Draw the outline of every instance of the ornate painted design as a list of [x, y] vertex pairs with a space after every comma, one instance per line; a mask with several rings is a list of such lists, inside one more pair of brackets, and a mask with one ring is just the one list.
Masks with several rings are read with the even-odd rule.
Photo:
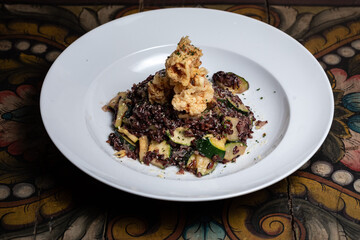
[[227, 9], [225, 10], [227, 11], [247, 16], [261, 21], [266, 22], [276, 27], [278, 27], [280, 23], [280, 19], [278, 13], [269, 9], [269, 11], [268, 12], [264, 4], [263, 6], [260, 5], [241, 5], [239, 6], [234, 6]]
[[[286, 204], [286, 199], [278, 199], [273, 202], [269, 201], [270, 193], [266, 191], [260, 191], [254, 194], [251, 194], [246, 197], [237, 198], [229, 201], [228, 204], [224, 209], [223, 220], [226, 231], [230, 239], [262, 239], [266, 238], [277, 239], [293, 239], [293, 228], [302, 234], [304, 232], [298, 230], [303, 229], [302, 222], [295, 221], [296, 224], [293, 225], [292, 218], [286, 208], [280, 212], [279, 209], [273, 209], [273, 211], [269, 212], [269, 203], [274, 208], [275, 203], [284, 206], [284, 201]], [[304, 239], [305, 235], [302, 235], [300, 239]]]
[[[125, 216], [121, 211], [116, 217], [112, 218], [107, 227], [107, 239], [111, 240], [124, 239], [140, 239], [138, 240], [147, 239], [178, 239], [182, 233], [185, 223], [183, 214], [171, 204], [164, 204], [164, 206], [155, 205], [160, 208], [155, 208], [151, 212], [147, 207], [139, 214], [129, 213]], [[159, 209], [163, 207], [163, 210]]]

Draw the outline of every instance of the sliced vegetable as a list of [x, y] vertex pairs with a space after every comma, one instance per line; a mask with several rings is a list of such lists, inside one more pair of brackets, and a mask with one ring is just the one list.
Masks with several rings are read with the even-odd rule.
[[200, 153], [207, 157], [211, 159], [217, 154], [217, 158], [219, 162], [220, 161], [224, 158], [225, 152], [225, 148], [226, 138], [218, 139], [212, 135], [210, 134], [209, 134], [198, 140], [196, 143], [197, 148]]
[[237, 103], [233, 101], [229, 98], [227, 98], [228, 106], [233, 108], [237, 111], [242, 113], [243, 114], [247, 115], [250, 111], [244, 104]]
[[[123, 117], [123, 123], [124, 121], [124, 120], [130, 118], [131, 114], [132, 116], [134, 105], [132, 104], [127, 104], [128, 108]], [[129, 100], [127, 100], [126, 103], [131, 103], [131, 101]]]
[[249, 83], [242, 77], [234, 73], [230, 72], [224, 73], [226, 72], [220, 71], [213, 75], [213, 79], [217, 85], [224, 89], [227, 89], [233, 93], [237, 94], [245, 91], [249, 89]]
[[195, 169], [196, 167], [196, 154], [192, 153], [188, 159], [186, 163], [186, 167], [189, 169]]
[[146, 154], [148, 151], [149, 145], [149, 141], [147, 136], [145, 135], [144, 135], [139, 138], [139, 160], [142, 164], [144, 159], [144, 158]]
[[166, 169], [165, 168], [164, 164], [160, 161], [157, 159], [155, 158], [153, 159], [149, 162], [153, 165], [162, 169]]
[[114, 154], [114, 155], [119, 158], [122, 158], [126, 156], [126, 150], [121, 150], [117, 152]]
[[[165, 140], [160, 143], [159, 143], [155, 141], [151, 141], [148, 151], [152, 152], [157, 150], [159, 155], [164, 155], [164, 159], [170, 158], [171, 154], [171, 147]], [[160, 168], [165, 168], [165, 167], [162, 162], [161, 162], [157, 159], [155, 158], [151, 160], [150, 163]]]
[[186, 163], [188, 163], [189, 160], [194, 153], [194, 150], [191, 150], [187, 152], [184, 156], [185, 157], [183, 157], [180, 159]]
[[238, 141], [236, 142], [230, 142], [225, 145], [226, 149], [226, 152], [224, 158], [226, 160], [231, 161], [238, 157], [238, 156], [243, 155], [245, 151], [247, 146], [243, 143]]
[[191, 142], [196, 138], [194, 137], [189, 137], [185, 136], [185, 131], [187, 131], [187, 129], [183, 127], [179, 127], [174, 130], [174, 131], [172, 136], [169, 130], [167, 130], [167, 136], [174, 142], [178, 144], [189, 146], [191, 145]]
[[196, 174], [201, 174], [201, 176], [207, 175], [208, 174], [212, 172], [215, 168], [217, 164], [218, 163], [208, 158], [197, 154], [193, 154], [189, 159], [186, 166], [188, 170], [194, 170]]
[[121, 134], [117, 131], [114, 132], [117, 137], [119, 137], [121, 143], [125, 145], [130, 151], [135, 151], [136, 147], [136, 144], [130, 140], [127, 136]]
[[236, 76], [238, 79], [239, 83], [232, 88], [233, 89], [233, 93], [240, 93], [244, 92], [249, 89], [249, 85], [248, 81], [247, 81], [242, 77], [234, 73], [230, 72], [228, 72], [228, 74], [232, 74]]
[[257, 120], [255, 123], [255, 128], [256, 130], [260, 129], [268, 123], [268, 121], [263, 121]]
[[231, 128], [233, 132], [232, 134], [228, 134], [226, 137], [227, 140], [230, 141], [235, 141], [239, 140], [239, 132], [236, 127], [239, 121], [239, 119], [238, 118], [230, 117], [225, 117], [224, 121], [230, 121], [232, 125], [232, 128]]
[[115, 109], [115, 107], [118, 102], [120, 98], [124, 98], [128, 95], [127, 94], [126, 92], [119, 92], [115, 97], [111, 99], [107, 105], [109, 107], [113, 109]]
[[157, 142], [152, 140], [149, 146], [148, 152], [149, 151], [153, 151], [158, 150], [158, 154], [160, 155], [160, 154], [164, 155], [164, 157], [165, 159], [170, 157], [171, 155], [171, 147], [165, 140], [159, 143]]
[[126, 105], [125, 101], [120, 100], [119, 102], [118, 109], [114, 125], [116, 128], [120, 127], [122, 124], [122, 120], [125, 114], [128, 109], [127, 104]]
[[132, 141], [135, 143], [139, 140], [139, 138], [129, 132], [126, 128], [120, 127], [118, 127], [118, 132], [119, 132], [126, 136]]

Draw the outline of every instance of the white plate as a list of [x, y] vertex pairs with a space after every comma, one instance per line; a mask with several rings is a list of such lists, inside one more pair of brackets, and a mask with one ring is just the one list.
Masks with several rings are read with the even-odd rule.
[[[197, 201], [221, 199], [246, 194], [268, 186], [291, 174], [305, 163], [321, 145], [329, 131], [333, 115], [334, 106], [332, 92], [325, 73], [314, 57], [299, 43], [287, 35], [275, 28], [256, 20], [236, 14], [221, 11], [205, 9], [178, 8], [151, 11], [128, 16], [103, 25], [84, 35], [67, 48], [57, 59], [47, 74], [41, 93], [41, 113], [46, 128], [52, 140], [64, 155], [79, 168], [91, 176], [116, 188], [132, 193], [152, 198], [183, 201]], [[199, 179], [191, 174], [178, 175], [175, 166], [162, 171], [155, 167], [142, 165], [137, 161], [126, 159], [117, 160], [113, 157], [114, 151], [106, 142], [108, 135], [112, 130], [111, 123], [111, 114], [100, 109], [119, 91], [124, 91], [164, 67], [165, 58], [174, 50], [181, 36], [189, 36], [193, 44], [203, 49], [202, 66], [208, 69], [211, 74], [219, 70], [232, 71], [246, 78], [250, 84], [250, 90], [241, 96], [246, 104], [250, 106], [258, 119], [270, 121], [263, 129], [255, 131], [254, 138], [248, 142], [249, 153], [239, 158], [237, 162], [218, 166], [214, 173]]]

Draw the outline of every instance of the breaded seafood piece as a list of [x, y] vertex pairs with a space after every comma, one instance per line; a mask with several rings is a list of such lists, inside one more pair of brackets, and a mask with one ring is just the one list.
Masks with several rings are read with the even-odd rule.
[[[191, 77], [189, 84], [186, 86], [181, 85], [183, 84], [175, 84], [174, 86], [174, 90], [175, 94], [179, 94], [182, 91], [191, 87], [204, 87], [205, 81], [208, 81], [206, 77], [206, 76], [208, 72], [205, 68], [201, 68], [199, 69], [197, 68], [193, 70], [193, 77]], [[172, 84], [171, 82], [170, 80], [170, 84]]]
[[207, 107], [207, 103], [213, 100], [214, 91], [210, 82], [205, 78], [206, 81], [204, 81], [202, 86], [193, 86], [191, 85], [177, 94], [175, 94], [172, 100], [172, 104], [174, 108], [179, 111], [185, 111], [192, 116], [198, 115], [202, 113]]
[[160, 70], [162, 71], [157, 72], [154, 77], [153, 80], [148, 83], [148, 94], [149, 100], [152, 104], [155, 103], [163, 104], [170, 101], [173, 92], [172, 87], [169, 82], [169, 78], [166, 75], [165, 70]]
[[186, 87], [189, 83], [192, 76], [193, 78], [193, 70], [198, 68], [201, 64], [200, 58], [202, 55], [202, 51], [196, 47], [192, 45], [188, 37], [182, 37], [180, 41], [177, 46], [177, 49], [170, 55], [165, 64], [167, 76], [169, 77], [172, 85], [180, 84]]
[[165, 65], [166, 69], [156, 73], [152, 81], [148, 82], [148, 96], [151, 103], [156, 103], [163, 104], [167, 102], [171, 102], [175, 110], [187, 112], [190, 116], [200, 115], [207, 107], [207, 103], [213, 100], [214, 91], [211, 84], [206, 77], [208, 72], [204, 67], [200, 68], [201, 63], [200, 58], [202, 55], [202, 51], [191, 44], [191, 42], [188, 37], [183, 37], [178, 44], [176, 50], [167, 58]]

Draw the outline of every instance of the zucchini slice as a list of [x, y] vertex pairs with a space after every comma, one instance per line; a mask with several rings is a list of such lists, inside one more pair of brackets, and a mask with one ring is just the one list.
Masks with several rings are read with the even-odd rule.
[[229, 107], [233, 108], [237, 111], [243, 113], [241, 114], [247, 115], [250, 111], [244, 104], [240, 104], [233, 101], [229, 98], [227, 98], [227, 102]]
[[139, 160], [142, 164], [144, 159], [144, 158], [146, 154], [148, 151], [149, 145], [149, 141], [147, 136], [145, 135], [144, 135], [139, 138]]
[[153, 165], [162, 169], [165, 169], [165, 167], [162, 162], [161, 162], [157, 159], [155, 158], [153, 159], [149, 162]]
[[129, 139], [135, 143], [138, 142], [139, 138], [132, 134], [126, 129], [122, 127], [118, 127], [118, 132], [119, 132], [124, 135], [128, 137]]
[[239, 156], [244, 154], [245, 151], [247, 147], [244, 143], [238, 141], [236, 142], [230, 142], [225, 145], [226, 148], [226, 152], [224, 158], [225, 160], [232, 161]]
[[118, 103], [120, 98], [124, 98], [128, 95], [127, 94], [126, 92], [119, 92], [115, 97], [111, 99], [107, 105], [109, 107], [113, 109], [115, 109], [116, 104]]
[[119, 137], [121, 143], [125, 145], [130, 151], [135, 151], [136, 147], [136, 144], [130, 140], [127, 136], [121, 134], [117, 131], [114, 132], [117, 137]]
[[148, 152], [149, 151], [153, 151], [158, 150], [158, 154], [163, 154], [165, 159], [170, 157], [171, 155], [171, 147], [165, 140], [160, 143], [156, 142], [157, 141], [152, 140], [149, 146]]
[[122, 120], [125, 114], [128, 109], [128, 107], [126, 103], [124, 101], [120, 100], [119, 102], [118, 109], [114, 124], [115, 128], [117, 128], [121, 126], [122, 124]]
[[166, 131], [168, 137], [174, 142], [178, 144], [189, 146], [191, 145], [191, 142], [196, 138], [194, 137], [186, 137], [184, 133], [187, 129], [183, 127], [179, 127], [175, 129], [173, 134], [172, 136], [169, 130]]
[[195, 169], [196, 167], [196, 154], [194, 153], [193, 152], [187, 160], [186, 165], [186, 167], [189, 169]]
[[[222, 88], [225, 89], [227, 89], [233, 93], [236, 94], [242, 93], [249, 89], [249, 83], [242, 77], [236, 74], [231, 72], [228, 72], [224, 74], [226, 75], [221, 77], [228, 78], [232, 78], [236, 77], [237, 79], [237, 81], [234, 80], [234, 81], [231, 86], [227, 86], [220, 80], [215, 79], [216, 84]], [[223, 75], [224, 73], [223, 71]], [[228, 83], [227, 85], [229, 85]]]
[[230, 72], [228, 72], [228, 74], [232, 74], [236, 76], [240, 81], [238, 86], [235, 86], [233, 89], [232, 87], [233, 93], [242, 93], [249, 89], [249, 85], [248, 81], [247, 81], [242, 77], [234, 73]]
[[188, 163], [190, 158], [194, 155], [194, 150], [191, 150], [187, 152], [184, 156], [184, 157], [181, 158], [181, 161], [184, 161], [186, 165]]
[[232, 134], [226, 136], [226, 139], [229, 141], [235, 141], [239, 140], [239, 132], [236, 127], [239, 121], [239, 119], [238, 118], [230, 117], [225, 117], [225, 121], [230, 121], [232, 124], [232, 128], [231, 128], [233, 132]]
[[[164, 159], [170, 158], [171, 154], [171, 147], [165, 140], [160, 143], [159, 143], [155, 141], [151, 141], [150, 145], [149, 146], [148, 151], [152, 152], [157, 150], [159, 155], [164, 155]], [[151, 164], [163, 169], [165, 168], [165, 167], [162, 162], [159, 161], [155, 158], [150, 161]]]
[[210, 134], [209, 134], [200, 139], [196, 142], [196, 146], [198, 151], [205, 156], [211, 159], [216, 155], [218, 156], [218, 161], [220, 161], [224, 158], [225, 152], [225, 148], [226, 138], [218, 139], [212, 135]]
[[207, 175], [215, 170], [217, 163], [210, 159], [206, 157], [196, 154], [192, 154], [190, 158], [188, 160], [186, 165], [187, 169], [194, 170], [196, 174], [201, 174], [201, 176]]

